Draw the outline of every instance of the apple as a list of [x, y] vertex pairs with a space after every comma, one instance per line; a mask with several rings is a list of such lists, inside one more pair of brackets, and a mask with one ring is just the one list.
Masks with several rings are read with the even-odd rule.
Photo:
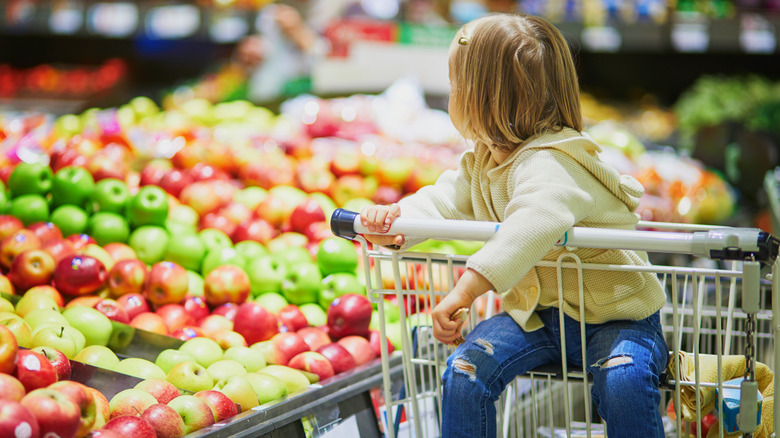
[[203, 261], [201, 269], [201, 273], [205, 276], [214, 269], [224, 264], [234, 265], [243, 268], [246, 266], [246, 261], [242, 255], [233, 247], [226, 247], [224, 248], [217, 248], [209, 251]]
[[57, 381], [57, 372], [52, 364], [40, 353], [30, 350], [19, 350], [17, 354], [16, 369], [15, 367], [14, 375], [23, 385], [27, 393], [40, 388], [44, 388]]
[[42, 285], [38, 286], [35, 286], [27, 290], [26, 295], [40, 294], [48, 296], [53, 299], [57, 306], [61, 307], [65, 306], [64, 299], [57, 289], [52, 286], [48, 285]]
[[330, 343], [319, 347], [316, 351], [328, 359], [333, 367], [335, 374], [339, 374], [354, 368], [357, 364], [354, 357], [352, 355], [346, 348], [338, 343]]
[[272, 292], [267, 292], [259, 295], [255, 297], [252, 301], [259, 304], [275, 315], [277, 314], [285, 307], [289, 304], [287, 300], [280, 293]]
[[109, 298], [104, 298], [94, 305], [94, 308], [105, 315], [111, 320], [125, 324], [129, 324], [130, 320], [126, 311], [117, 301]]
[[104, 248], [115, 262], [128, 259], [136, 259], [137, 257], [135, 252], [128, 244], [120, 242], [113, 242], [103, 246]]
[[335, 339], [339, 339], [346, 336], [352, 335], [367, 336], [369, 332], [369, 326], [373, 309], [371, 304], [367, 297], [357, 294], [347, 294], [335, 299], [331, 304], [327, 311], [327, 323], [329, 330], [329, 335]]
[[188, 295], [203, 297], [205, 293], [204, 290], [204, 283], [203, 278], [198, 272], [187, 270], [189, 280]]
[[64, 308], [69, 308], [77, 306], [81, 306], [90, 307], [94, 308], [102, 299], [100, 295], [83, 295], [85, 296], [80, 296], [70, 299]]
[[[282, 235], [273, 241], [269, 243], [268, 247], [273, 257], [285, 265], [288, 271], [294, 267], [304, 264], [309, 264], [314, 263], [312, 256], [305, 247], [307, 243], [306, 237], [297, 233], [287, 232]], [[302, 240], [300, 244], [285, 241], [286, 238], [295, 239], [291, 236], [299, 236]]]
[[99, 245], [104, 246], [111, 243], [122, 243], [126, 242], [130, 234], [130, 227], [125, 217], [117, 213], [105, 211], [99, 211], [90, 216], [87, 226], [87, 233], [94, 238]]
[[138, 314], [151, 311], [151, 310], [144, 296], [139, 292], [133, 292], [129, 293], [124, 293], [116, 299], [117, 303], [127, 312], [128, 318], [132, 321]]
[[79, 252], [89, 245], [92, 244], [96, 244], [96, 241], [92, 237], [87, 234], [82, 233], [80, 234], [73, 234], [65, 238], [72, 243], [76, 251]]
[[250, 281], [249, 277], [243, 268], [229, 264], [225, 264], [215, 268], [208, 273], [204, 280], [204, 292], [206, 300], [210, 306], [218, 306], [227, 303], [241, 304], [245, 302], [250, 293]]
[[211, 335], [210, 338], [217, 342], [218, 345], [224, 350], [232, 347], [239, 346], [247, 346], [247, 343], [244, 337], [240, 334], [234, 331], [230, 330], [221, 330]]
[[244, 412], [259, 405], [257, 394], [247, 379], [242, 375], [232, 375], [216, 382], [213, 389], [223, 393], [231, 399], [237, 405], [241, 412]]
[[281, 365], [275, 365], [271, 364], [256, 373], [269, 375], [275, 377], [284, 383], [288, 394], [293, 394], [306, 388], [310, 385], [309, 379], [299, 370]]
[[195, 319], [188, 313], [183, 305], [171, 303], [169, 304], [165, 304], [155, 310], [156, 314], [162, 317], [163, 321], [164, 321], [169, 332], [173, 332], [183, 327], [193, 325], [195, 324]]
[[141, 415], [141, 418], [151, 425], [156, 433], [156, 438], [176, 438], [185, 436], [185, 425], [183, 419], [176, 410], [166, 404], [160, 403], [148, 407]]
[[200, 320], [199, 326], [203, 332], [206, 336], [210, 336], [220, 331], [225, 330], [233, 330], [233, 321], [222, 315], [216, 314], [212, 314]]
[[14, 197], [32, 193], [42, 195], [48, 194], [51, 190], [53, 179], [53, 173], [50, 167], [46, 164], [38, 162], [35, 163], [21, 162], [12, 169], [7, 182], [7, 187]]
[[206, 247], [201, 238], [196, 234], [178, 234], [172, 233], [164, 255], [165, 260], [179, 264], [186, 269], [200, 272], [203, 261], [206, 255]]
[[12, 438], [23, 437], [29, 437], [34, 438], [39, 436], [39, 426], [36, 418], [32, 412], [26, 407], [17, 401], [0, 398], [0, 436]]
[[75, 436], [79, 428], [81, 418], [79, 406], [67, 396], [58, 391], [52, 389], [42, 388], [28, 392], [20, 403], [34, 415], [38, 423], [41, 437], [51, 436], [70, 437]]
[[228, 377], [236, 375], [243, 375], [247, 373], [246, 369], [239, 362], [228, 359], [221, 359], [211, 364], [207, 369], [208, 373], [211, 375], [215, 382], [217, 382]]
[[246, 372], [254, 372], [266, 366], [265, 356], [259, 351], [250, 347], [244, 346], [235, 346], [226, 349], [223, 355], [223, 360], [229, 360], [234, 361], [242, 365]]
[[289, 304], [278, 311], [277, 316], [281, 324], [289, 331], [296, 332], [302, 328], [309, 326], [308, 320], [300, 309], [300, 307], [294, 304]]
[[67, 380], [63, 380], [50, 385], [48, 388], [59, 392], [65, 395], [73, 401], [79, 407], [80, 415], [79, 427], [76, 436], [84, 436], [92, 429], [97, 417], [97, 404], [92, 393], [86, 385], [78, 382]]
[[358, 265], [358, 254], [353, 242], [336, 236], [324, 239], [318, 244], [316, 256], [316, 261], [323, 276], [327, 276], [334, 273], [340, 272], [355, 273]]
[[183, 341], [185, 341], [195, 337], [201, 337], [205, 336], [202, 330], [196, 326], [188, 325], [177, 329], [170, 333], [170, 336], [174, 337]]
[[48, 242], [44, 244], [42, 244], [41, 248], [52, 256], [56, 264], [66, 256], [74, 255], [76, 251], [75, 247], [71, 241], [63, 238], [61, 239], [56, 239]]
[[354, 358], [357, 365], [362, 365], [376, 358], [377, 356], [368, 339], [362, 336], [354, 335], [349, 335], [338, 340], [337, 343], [345, 348]]
[[128, 357], [130, 358], [121, 359], [117, 365], [112, 370], [116, 372], [129, 375], [143, 379], [164, 379], [166, 375], [161, 368], [154, 363], [146, 359], [133, 357]]
[[56, 266], [53, 276], [53, 286], [62, 293], [71, 296], [77, 296], [89, 294], [94, 292], [101, 288], [105, 283], [108, 275], [104, 264], [97, 259], [93, 257], [85, 255], [72, 255], [62, 259]]
[[100, 345], [90, 345], [78, 352], [73, 358], [73, 360], [105, 369], [112, 370], [118, 365], [120, 361], [117, 355], [108, 347]]
[[307, 303], [299, 306], [302, 312], [305, 316], [310, 326], [318, 327], [323, 326], [327, 323], [327, 315], [325, 311], [319, 304], [311, 303]]
[[275, 347], [270, 351], [274, 354], [265, 354], [266, 362], [270, 364], [287, 365], [290, 359], [301, 352], [308, 351], [309, 347], [302, 337], [296, 333], [292, 332], [282, 332], [273, 336], [269, 341]]
[[185, 433], [188, 434], [214, 424], [214, 415], [208, 404], [203, 400], [193, 395], [182, 395], [168, 402], [168, 405], [178, 412], [185, 424]]
[[251, 217], [239, 223], [238, 223], [231, 233], [231, 237], [233, 241], [238, 243], [243, 242], [256, 242], [265, 245], [278, 235], [277, 228], [265, 219], [258, 217]]
[[34, 348], [42, 346], [58, 349], [68, 357], [74, 357], [77, 352], [77, 340], [73, 337], [72, 332], [66, 331], [67, 325], [44, 325], [33, 330], [30, 347]]
[[144, 419], [136, 413], [114, 417], [113, 417], [101, 428], [105, 431], [115, 432], [120, 437], [147, 438], [158, 438], [155, 429]]
[[320, 381], [327, 379], [334, 376], [334, 369], [331, 363], [326, 357], [319, 353], [311, 351], [307, 351], [298, 354], [291, 359], [288, 364], [289, 367], [315, 374]]
[[295, 206], [291, 213], [289, 221], [291, 230], [296, 232], [303, 233], [311, 222], [326, 221], [325, 213], [318, 201], [311, 197], [307, 197], [301, 202]]
[[42, 245], [44, 245], [52, 241], [55, 241], [63, 238], [62, 232], [56, 225], [51, 222], [37, 222], [25, 227], [34, 233], [39, 239]]
[[223, 421], [238, 414], [238, 410], [235, 402], [222, 392], [217, 390], [205, 390], [195, 393], [194, 395], [205, 402], [210, 408], [214, 416], [214, 421], [215, 423]]
[[52, 205], [57, 206], [67, 204], [71, 204], [83, 207], [91, 197], [95, 186], [93, 177], [86, 168], [79, 166], [66, 166], [59, 169], [54, 175], [51, 185], [51, 189]]
[[211, 314], [209, 308], [203, 297], [192, 295], [185, 296], [183, 305], [186, 313], [191, 317], [196, 324]]
[[96, 183], [89, 202], [89, 207], [92, 211], [99, 212], [110, 212], [124, 214], [127, 205], [131, 196], [126, 183], [119, 179], [113, 178], [105, 178]]
[[147, 185], [157, 185], [165, 173], [172, 168], [172, 164], [170, 160], [161, 158], [151, 160], [141, 169], [140, 180], [140, 185], [144, 186]]
[[198, 232], [198, 236], [206, 247], [206, 253], [219, 249], [226, 248], [231, 248], [233, 245], [232, 241], [228, 235], [219, 230], [211, 228], [205, 228]]
[[310, 251], [316, 256], [317, 245], [323, 240], [333, 236], [333, 232], [328, 221], [311, 222], [304, 231], [303, 233], [309, 241]]
[[39, 346], [32, 349], [32, 350], [41, 354], [49, 361], [54, 368], [57, 374], [57, 382], [70, 379], [72, 370], [70, 360], [63, 352], [51, 347]]
[[92, 394], [96, 407], [96, 417], [93, 426], [93, 431], [103, 427], [110, 419], [110, 408], [109, 401], [103, 393], [92, 387], [87, 386], [86, 389]]
[[211, 339], [202, 337], [197, 337], [184, 342], [179, 348], [179, 350], [188, 353], [194, 358], [196, 362], [206, 368], [223, 357], [223, 351], [217, 342]]
[[86, 339], [86, 345], [107, 345], [112, 333], [112, 324], [108, 317], [93, 308], [81, 306], [75, 306], [64, 310], [63, 314], [69, 322], [70, 326], [80, 331]]
[[174, 398], [182, 394], [176, 386], [164, 379], [150, 378], [142, 381], [135, 385], [134, 389], [139, 389], [145, 391], [154, 396], [158, 403], [166, 404]]
[[193, 183], [195, 181], [189, 173], [177, 168], [173, 168], [165, 171], [158, 184], [165, 191], [173, 196], [178, 197], [183, 189]]
[[233, 199], [234, 202], [240, 203], [253, 210], [255, 210], [260, 203], [267, 195], [267, 190], [257, 186], [249, 186], [235, 192]]
[[160, 315], [152, 312], [142, 312], [131, 319], [129, 326], [134, 327], [134, 328], [148, 331], [164, 335], [169, 335], [165, 322]]
[[193, 356], [188, 353], [175, 349], [165, 349], [158, 354], [155, 363], [158, 366], [168, 375], [173, 367], [180, 363], [190, 361], [194, 362], [195, 360]]
[[26, 391], [22, 383], [16, 378], [12, 374], [0, 373], [0, 400], [20, 401], [26, 393]]
[[61, 230], [62, 235], [66, 238], [76, 235], [80, 235], [87, 230], [89, 215], [83, 208], [73, 205], [62, 205], [54, 209], [51, 213], [49, 220]]
[[200, 218], [199, 214], [191, 206], [184, 204], [176, 203], [170, 207], [170, 208], [166, 224], [167, 225], [171, 222], [175, 222], [179, 224], [194, 228], [199, 224]]
[[218, 229], [230, 237], [238, 225], [230, 220], [224, 213], [223, 208], [217, 209], [219, 210], [207, 213], [200, 219], [200, 228]]
[[[369, 338], [369, 342], [371, 346], [374, 350], [378, 358], [382, 355], [381, 348], [381, 336], [379, 330], [370, 330]], [[387, 353], [390, 354], [394, 353], [395, 348], [389, 338], [386, 338], [387, 349]]]
[[126, 215], [134, 228], [140, 227], [145, 225], [160, 226], [164, 226], [168, 214], [169, 206], [168, 196], [162, 188], [154, 185], [147, 185], [140, 188], [138, 192], [131, 198], [126, 206]]
[[157, 403], [157, 401], [154, 396], [144, 390], [133, 388], [129, 388], [121, 391], [114, 395], [109, 401], [110, 415], [111, 419], [126, 415], [137, 416], [150, 406]]
[[212, 310], [212, 315], [220, 315], [225, 317], [231, 321], [233, 321], [238, 310], [238, 304], [233, 303], [229, 302], [223, 304], [216, 307]]
[[287, 268], [286, 264], [270, 255], [266, 255], [250, 260], [247, 264], [247, 272], [249, 276], [252, 296], [255, 297], [267, 292], [282, 292], [282, 282], [286, 276]]
[[349, 293], [353, 293], [365, 295], [365, 287], [361, 284], [356, 275], [344, 272], [330, 274], [322, 280], [322, 288], [320, 292], [318, 302], [323, 309], [328, 309], [335, 298], [342, 296]]
[[249, 345], [269, 339], [278, 332], [278, 321], [275, 316], [259, 304], [252, 302], [245, 302], [239, 306], [235, 317], [233, 330], [242, 335]]
[[26, 194], [12, 198], [8, 210], [9, 214], [16, 216], [27, 226], [34, 223], [48, 220], [50, 214], [48, 201], [46, 197], [36, 194]]
[[330, 344], [331, 340], [329, 336], [325, 331], [318, 327], [307, 326], [296, 331], [297, 334], [302, 337], [309, 347], [310, 351], [317, 351], [317, 349], [324, 345]]
[[10, 329], [3, 325], [0, 325], [0, 373], [4, 373], [9, 374], [13, 372], [16, 366], [17, 355], [19, 350], [17, 341], [13, 333]]
[[258, 402], [262, 405], [266, 403], [282, 399], [287, 395], [287, 386], [280, 379], [269, 374], [263, 374], [256, 372], [251, 372], [244, 376], [254, 390], [258, 398]]
[[189, 278], [185, 269], [178, 264], [166, 261], [162, 261], [154, 264], [150, 269], [144, 294], [151, 303], [158, 306], [171, 303], [181, 303], [187, 293], [189, 286]]
[[170, 235], [164, 227], [155, 225], [144, 225], [136, 228], [132, 231], [128, 240], [128, 244], [135, 252], [140, 260], [147, 264], [152, 265], [162, 260], [164, 256], [170, 239]]
[[13, 334], [19, 347], [31, 348], [32, 330], [29, 325], [19, 315], [8, 312], [0, 314], [0, 324], [9, 329]]
[[295, 266], [290, 267], [282, 284], [282, 293], [289, 303], [300, 305], [317, 302], [320, 291], [322, 288], [322, 278], [320, 270], [316, 264], [308, 262], [304, 262]]
[[[14, 311], [14, 305], [7, 299], [2, 296], [0, 296], [0, 312], [8, 312], [13, 313]], [[2, 279], [0, 279], [0, 283], [2, 283]], [[3, 276], [2, 278], [7, 278]], [[4, 293], [5, 292], [0, 292], [0, 293]], [[13, 294], [8, 294], [11, 295]]]
[[184, 188], [180, 194], [179, 198], [182, 203], [191, 207], [202, 217], [209, 213], [218, 209], [224, 205], [224, 200], [220, 198], [214, 185], [211, 181], [198, 181]]
[[24, 225], [20, 219], [14, 216], [6, 214], [2, 214], [0, 217], [0, 242], [4, 239], [15, 232], [24, 228]]
[[42, 244], [39, 238], [34, 232], [27, 229], [21, 229], [12, 233], [0, 241], [0, 265], [5, 268], [9, 269], [15, 257], [27, 250], [40, 248]]

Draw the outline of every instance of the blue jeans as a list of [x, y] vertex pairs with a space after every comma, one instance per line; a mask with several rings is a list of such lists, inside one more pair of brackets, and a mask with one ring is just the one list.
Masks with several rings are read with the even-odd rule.
[[[495, 404], [507, 385], [516, 377], [540, 366], [561, 363], [560, 311], [554, 307], [537, 312], [544, 322], [544, 328], [531, 332], [524, 332], [508, 314], [502, 313], [480, 323], [448, 359], [448, 366], [443, 377], [443, 406], [442, 437], [496, 437], [496, 413]], [[644, 320], [638, 321], [619, 320], [601, 324], [586, 324], [587, 368], [593, 379], [592, 396], [601, 417], [606, 421], [609, 438], [632, 437], [664, 437], [660, 407], [659, 376], [667, 366], [668, 348], [664, 339], [658, 312]], [[564, 314], [568, 367], [582, 370], [582, 353], [580, 345], [580, 323]]]

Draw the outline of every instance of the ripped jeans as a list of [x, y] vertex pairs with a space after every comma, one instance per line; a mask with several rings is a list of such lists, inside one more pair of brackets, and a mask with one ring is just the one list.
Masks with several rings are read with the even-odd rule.
[[[517, 376], [543, 365], [561, 364], [559, 309], [549, 308], [538, 312], [544, 323], [544, 328], [531, 332], [524, 332], [508, 314], [502, 313], [478, 324], [449, 358], [448, 365], [443, 377], [443, 406], [442, 437], [496, 437], [496, 402], [505, 388]], [[659, 376], [665, 369], [668, 359], [668, 349], [661, 330], [659, 313], [640, 321], [614, 321], [602, 324], [586, 324], [586, 334], [588, 370], [593, 378], [592, 395], [600, 416], [606, 421], [609, 438], [634, 437], [664, 437], [660, 407]], [[582, 369], [582, 353], [580, 345], [580, 322], [564, 315], [568, 365], [570, 369]]]

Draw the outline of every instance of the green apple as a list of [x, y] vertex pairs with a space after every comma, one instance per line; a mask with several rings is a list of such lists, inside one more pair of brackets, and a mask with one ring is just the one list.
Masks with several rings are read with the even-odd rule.
[[109, 407], [110, 417], [113, 418], [129, 415], [139, 415], [138, 412], [142, 412], [158, 402], [153, 395], [144, 390], [133, 388], [128, 388], [119, 392], [109, 400]]
[[221, 392], [226, 395], [235, 403], [239, 406], [241, 413], [259, 405], [258, 397], [254, 389], [248, 380], [242, 375], [232, 375], [216, 382], [213, 389]]
[[154, 363], [159, 366], [167, 375], [172, 368], [180, 363], [190, 361], [195, 361], [194, 357], [188, 353], [177, 349], [165, 349], [159, 353]]
[[105, 211], [98, 211], [89, 218], [87, 231], [89, 235], [93, 237], [98, 244], [102, 246], [115, 242], [126, 243], [130, 233], [129, 225], [124, 217], [117, 213]]
[[197, 272], [191, 270], [187, 270], [188, 280], [188, 290], [187, 294], [190, 295], [203, 297], [205, 294], [205, 283], [203, 277]]
[[166, 219], [165, 225], [164, 227], [172, 236], [181, 234], [192, 235], [197, 235], [197, 227], [187, 224]]
[[118, 365], [120, 361], [118, 357], [110, 348], [99, 345], [90, 345], [78, 352], [73, 358], [73, 360], [109, 370], [113, 370]]
[[258, 257], [254, 259], [250, 259], [247, 265], [246, 270], [250, 280], [251, 295], [255, 297], [268, 292], [282, 292], [282, 284], [287, 272], [287, 268], [285, 264], [271, 255]]
[[222, 358], [207, 367], [207, 370], [216, 383], [217, 382], [228, 377], [238, 375], [243, 375], [248, 373], [242, 364], [234, 360]]
[[282, 365], [268, 365], [256, 373], [270, 375], [278, 379], [283, 382], [287, 390], [288, 394], [292, 394], [304, 389], [310, 385], [309, 379], [302, 373], [298, 370]]
[[2, 187], [2, 189], [0, 189], [0, 214], [6, 214], [7, 211], [10, 207], [10, 196], [6, 190], [5, 191], [5, 187]]
[[387, 322], [385, 326], [386, 336], [387, 338], [397, 351], [401, 351], [402, 347], [402, 330], [404, 329], [400, 321], [396, 321], [394, 322]]
[[268, 249], [262, 244], [256, 241], [250, 240], [246, 240], [238, 242], [234, 245], [235, 250], [247, 261], [253, 260], [260, 257], [268, 255], [269, 253]]
[[36, 194], [25, 194], [16, 197], [11, 200], [8, 212], [9, 214], [18, 218], [22, 221], [25, 226], [38, 222], [43, 222], [49, 220], [49, 207], [48, 202], [44, 196]]
[[77, 342], [77, 351], [82, 351], [86, 346], [86, 338], [84, 334], [79, 330], [71, 326], [65, 326], [65, 331], [70, 333]]
[[136, 253], [139, 259], [148, 265], [152, 265], [162, 260], [166, 251], [170, 237], [169, 233], [163, 227], [155, 225], [145, 225], [137, 228], [132, 231], [128, 240], [128, 244]]
[[258, 398], [258, 401], [261, 405], [284, 398], [287, 394], [287, 387], [280, 379], [269, 374], [262, 374], [255, 372], [251, 372], [244, 376], [254, 390]]
[[117, 351], [122, 351], [129, 346], [132, 342], [136, 332], [136, 328], [129, 325], [116, 322], [112, 322], [112, 333], [107, 345], [108, 347]]
[[206, 247], [207, 253], [214, 250], [224, 248], [229, 248], [233, 246], [232, 241], [229, 236], [220, 230], [212, 228], [205, 228], [198, 233], [198, 235], [201, 239]]
[[14, 310], [14, 305], [8, 300], [6, 298], [0, 297], [0, 312], [13, 312]]
[[342, 272], [355, 273], [358, 263], [358, 254], [353, 242], [336, 236], [326, 238], [319, 242], [316, 257], [317, 264], [323, 276], [327, 276], [334, 273]]
[[206, 368], [223, 357], [223, 350], [217, 342], [209, 338], [203, 337], [195, 337], [184, 342], [178, 349], [189, 354], [195, 359], [195, 361]]
[[23, 319], [28, 313], [38, 309], [45, 309], [59, 311], [59, 307], [53, 298], [47, 295], [41, 294], [24, 294], [15, 305], [15, 313]]
[[218, 248], [208, 251], [202, 262], [201, 273], [204, 277], [216, 267], [227, 264], [237, 266], [243, 269], [246, 265], [246, 261], [242, 255], [232, 247], [228, 247], [224, 248]]
[[310, 326], [317, 327], [327, 324], [327, 316], [326, 312], [319, 304], [313, 303], [309, 303], [298, 306], [306, 318], [310, 325]]
[[66, 114], [56, 118], [54, 125], [55, 133], [61, 137], [69, 138], [81, 133], [82, 129], [81, 120], [78, 115], [72, 114]]
[[68, 205], [66, 204], [58, 207], [52, 211], [51, 216], [49, 220], [60, 229], [64, 237], [67, 237], [71, 235], [82, 234], [87, 230], [89, 216], [83, 208], [73, 205]]
[[322, 286], [322, 277], [318, 266], [313, 263], [310, 262], [297, 265], [290, 268], [282, 284], [282, 293], [289, 303], [300, 305], [308, 303], [316, 303]]
[[127, 185], [121, 180], [113, 178], [105, 178], [96, 183], [91, 196], [90, 207], [91, 211], [100, 211], [111, 212], [120, 214], [124, 214], [127, 205], [131, 196]]
[[166, 373], [158, 366], [154, 363], [145, 359], [132, 357], [120, 360], [118, 364], [114, 367], [113, 371], [137, 377], [141, 379], [166, 379]]
[[171, 207], [168, 217], [168, 221], [171, 221], [194, 227], [198, 226], [200, 219], [198, 212], [191, 206], [184, 204], [178, 204]]
[[9, 176], [7, 183], [9, 189], [13, 197], [16, 197], [28, 194], [34, 194], [42, 196], [48, 195], [51, 190], [53, 177], [52, 169], [46, 164], [21, 162], [14, 167]]
[[176, 263], [189, 270], [194, 271], [200, 271], [203, 260], [206, 254], [206, 248], [201, 239], [195, 234], [172, 233], [165, 252], [164, 259]]
[[327, 309], [333, 300], [345, 294], [352, 293], [365, 295], [365, 287], [359, 281], [356, 275], [344, 272], [337, 272], [329, 275], [322, 280], [322, 288], [319, 295], [318, 302], [323, 309]]
[[272, 251], [272, 256], [279, 262], [285, 265], [285, 267], [289, 270], [294, 267], [304, 264], [309, 264], [313, 263], [312, 257], [308, 250], [304, 247], [294, 246], [288, 246], [278, 251]]
[[70, 326], [76, 329], [82, 333], [86, 340], [86, 345], [107, 345], [112, 333], [112, 327], [111, 320], [105, 315], [99, 311], [93, 308], [84, 306], [73, 306], [64, 310], [63, 314], [70, 324]]
[[233, 346], [224, 351], [223, 360], [232, 360], [242, 365], [248, 373], [254, 372], [266, 366], [265, 356], [260, 352], [249, 347], [243, 346]]
[[139, 190], [129, 201], [126, 208], [126, 214], [133, 227], [138, 227], [146, 225], [153, 225], [163, 227], [167, 218], [169, 208], [168, 195], [163, 189], [158, 186], [152, 185], [147, 185], [140, 188]]
[[34, 330], [43, 324], [60, 325], [69, 325], [67, 320], [58, 310], [46, 308], [47, 309], [36, 309], [29, 312], [24, 316], [24, 319], [30, 326]]
[[51, 187], [52, 206], [56, 207], [61, 205], [70, 204], [75, 205], [83, 208], [91, 198], [95, 187], [94, 179], [92, 175], [86, 168], [79, 166], [66, 166], [59, 169], [54, 175]]
[[40, 347], [49, 347], [60, 351], [66, 355], [69, 359], [74, 357], [77, 352], [77, 342], [73, 337], [71, 333], [66, 331], [64, 326], [51, 325], [42, 327], [34, 331], [30, 344], [31, 348]]
[[242, 204], [252, 210], [256, 210], [258, 206], [267, 195], [267, 191], [261, 187], [255, 186], [250, 186], [234, 192], [233, 201]]
[[32, 341], [32, 330], [30, 327], [22, 318], [15, 314], [2, 314], [0, 317], [0, 324], [8, 328], [13, 333], [19, 347], [30, 348]]
[[[278, 254], [286, 251], [288, 247], [293, 247], [300, 248], [297, 250], [298, 255], [302, 257], [303, 253], [299, 249], [305, 249], [309, 241], [305, 235], [297, 232], [287, 231], [282, 233], [278, 236], [270, 240], [267, 244], [270, 253], [274, 254]], [[309, 255], [309, 259], [312, 259], [311, 255]]]
[[195, 393], [213, 388], [214, 383], [213, 379], [205, 367], [194, 361], [185, 361], [176, 365], [170, 370], [165, 379], [176, 386], [177, 388]]
[[284, 296], [279, 293], [275, 292], [265, 292], [267, 293], [262, 293], [254, 298], [253, 297], [253, 301], [259, 304], [264, 308], [270, 312], [274, 314], [278, 313], [281, 309], [288, 305], [289, 303]]

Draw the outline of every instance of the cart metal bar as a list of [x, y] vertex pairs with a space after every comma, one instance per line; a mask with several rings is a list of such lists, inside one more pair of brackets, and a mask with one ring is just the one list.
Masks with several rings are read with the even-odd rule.
[[[667, 232], [577, 227], [573, 227], [561, 237], [556, 246], [610, 249], [635, 250], [641, 251], [686, 254], [718, 260], [754, 260], [770, 264], [774, 262], [780, 248], [780, 241], [770, 234], [758, 229], [746, 228], [717, 228], [706, 231], [684, 232]], [[427, 219], [421, 218], [397, 218], [386, 233], [373, 233], [363, 226], [358, 213], [338, 208], [331, 216], [331, 228], [334, 234], [341, 237], [352, 239], [359, 234], [399, 234], [424, 237], [436, 240], [469, 240], [486, 241], [500, 229], [500, 223], [480, 221]], [[651, 223], [644, 222], [645, 227]]]

